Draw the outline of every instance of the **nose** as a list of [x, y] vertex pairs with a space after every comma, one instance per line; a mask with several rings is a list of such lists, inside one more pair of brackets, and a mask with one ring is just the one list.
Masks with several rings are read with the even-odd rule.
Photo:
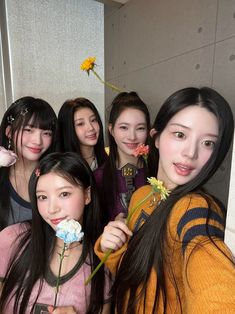
[[129, 129], [128, 138], [129, 140], [134, 141], [136, 140], [136, 133], [135, 129]]
[[87, 127], [88, 130], [90, 131], [94, 129], [94, 127], [92, 123], [93, 122], [88, 122]]
[[32, 140], [33, 144], [39, 145], [38, 146], [42, 144], [42, 135], [40, 130], [36, 130], [33, 134], [33, 136]]
[[187, 141], [185, 144], [183, 151], [183, 155], [191, 159], [197, 159], [198, 155], [198, 147], [197, 143], [192, 140], [193, 141]]
[[49, 201], [47, 210], [48, 214], [52, 216], [53, 215], [58, 212], [60, 211], [58, 210], [60, 210], [58, 205], [55, 199], [50, 199]]

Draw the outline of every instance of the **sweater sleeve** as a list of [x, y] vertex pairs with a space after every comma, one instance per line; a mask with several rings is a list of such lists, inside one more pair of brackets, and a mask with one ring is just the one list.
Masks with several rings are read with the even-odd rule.
[[[222, 212], [215, 203], [209, 211], [208, 203], [202, 196], [196, 195], [185, 198], [177, 203], [173, 210], [173, 215], [177, 219], [171, 218], [171, 223], [175, 226], [178, 239], [180, 244], [179, 249], [181, 251], [182, 263], [181, 269], [185, 296], [185, 307], [187, 313], [215, 313], [219, 312], [230, 313], [235, 311], [235, 299], [234, 295], [235, 287], [235, 267], [233, 262], [231, 253], [223, 241], [224, 235], [224, 222]], [[214, 242], [209, 239], [208, 234], [209, 233]]]

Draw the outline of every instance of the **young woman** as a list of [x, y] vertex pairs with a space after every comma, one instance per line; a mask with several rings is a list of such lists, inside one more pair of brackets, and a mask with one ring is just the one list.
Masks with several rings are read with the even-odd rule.
[[56, 134], [57, 119], [55, 113], [50, 105], [45, 100], [27, 96], [17, 100], [8, 108], [3, 117], [0, 128], [0, 146], [13, 151], [17, 154], [18, 158], [16, 163], [8, 168], [2, 167], [0, 169], [0, 230], [11, 224], [31, 219], [32, 215], [28, 192], [28, 183], [30, 175], [40, 159], [47, 153], [54, 151]]
[[108, 275], [101, 271], [90, 285], [85, 286], [85, 281], [93, 269], [98, 263], [98, 259], [93, 253], [93, 246], [101, 230], [99, 221], [100, 214], [92, 172], [87, 164], [76, 153], [52, 153], [40, 161], [38, 167], [32, 175], [29, 184], [30, 197], [33, 208], [33, 216], [32, 221], [7, 227], [0, 234], [0, 275], [2, 283], [2, 292], [0, 300], [0, 313], [42, 313], [43, 310], [47, 311], [49, 305], [49, 311], [54, 303], [56, 281], [59, 269], [60, 257], [63, 246], [63, 241], [55, 236], [56, 227], [63, 219], [72, 219], [81, 223], [84, 236], [82, 243], [74, 241], [66, 251], [62, 264], [60, 280], [60, 286], [57, 299], [57, 309], [52, 313], [93, 313], [109, 313], [108, 295], [110, 282]]
[[60, 136], [61, 151], [65, 152], [70, 151], [75, 152], [82, 156], [88, 163], [93, 171], [99, 166], [103, 164], [106, 158], [106, 154], [104, 148], [103, 128], [101, 119], [96, 108], [92, 102], [85, 98], [75, 98], [77, 99], [68, 100], [63, 104], [59, 112], [58, 117]]
[[[223, 241], [225, 217], [223, 210], [213, 198], [202, 191], [203, 184], [212, 176], [221, 164], [228, 150], [232, 140], [234, 125], [231, 109], [223, 97], [211, 88], [186, 88], [178, 91], [169, 97], [165, 102], [158, 113], [151, 133], [157, 150], [158, 166], [157, 176], [171, 192], [167, 200], [159, 202], [158, 195], [152, 196], [135, 210], [128, 225], [121, 221], [112, 221], [105, 227], [102, 237], [96, 242], [96, 252], [101, 259], [107, 250], [111, 249], [117, 252], [110, 255], [107, 261], [107, 265], [116, 277], [113, 290], [117, 313], [207, 313], [224, 312], [229, 313], [235, 311], [235, 265], [230, 252]], [[152, 187], [148, 185], [141, 188], [135, 192], [131, 200], [129, 210], [135, 208], [151, 191]]]
[[104, 213], [104, 217], [105, 221], [113, 220], [121, 213], [126, 214], [130, 198], [134, 190], [146, 183], [146, 169], [142, 158], [135, 157], [133, 154], [138, 145], [147, 142], [147, 137], [150, 126], [150, 122], [149, 113], [146, 105], [135, 92], [122, 92], [115, 97], [112, 103], [109, 120], [108, 133], [109, 145], [110, 149], [109, 156], [103, 166], [97, 169], [94, 173], [98, 187], [101, 202]]

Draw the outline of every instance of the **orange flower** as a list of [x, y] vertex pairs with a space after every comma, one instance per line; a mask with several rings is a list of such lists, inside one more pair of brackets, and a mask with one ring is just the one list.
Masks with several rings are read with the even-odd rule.
[[146, 155], [146, 157], [149, 153], [149, 145], [141, 144], [139, 144], [137, 148], [135, 150], [133, 154], [136, 157], [142, 156]]

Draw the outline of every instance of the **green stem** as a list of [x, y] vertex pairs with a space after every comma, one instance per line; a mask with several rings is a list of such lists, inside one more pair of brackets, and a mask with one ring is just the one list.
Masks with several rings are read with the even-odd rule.
[[57, 279], [56, 284], [56, 290], [55, 294], [54, 305], [53, 304], [54, 309], [56, 308], [57, 298], [58, 293], [59, 289], [60, 276], [61, 274], [62, 262], [64, 258], [65, 255], [64, 255], [67, 245], [68, 244], [64, 243], [64, 246], [61, 254], [58, 255], [60, 255], [60, 259], [59, 270]]
[[92, 69], [92, 71], [97, 78], [104, 84], [111, 88], [113, 90], [118, 92], [122, 92], [123, 91], [112, 84], [105, 81], [100, 77], [94, 69]]
[[97, 266], [95, 269], [89, 276], [85, 282], [85, 285], [87, 285], [92, 279], [103, 264], [105, 263], [109, 256], [112, 252], [111, 248], [110, 250], [107, 251], [104, 257], [101, 261]]
[[149, 196], [150, 198], [153, 193], [153, 190], [151, 190], [151, 192], [144, 198], [134, 207], [129, 211], [126, 221], [126, 224], [128, 224], [132, 216], [136, 209], [140, 206], [147, 200], [148, 200]]

